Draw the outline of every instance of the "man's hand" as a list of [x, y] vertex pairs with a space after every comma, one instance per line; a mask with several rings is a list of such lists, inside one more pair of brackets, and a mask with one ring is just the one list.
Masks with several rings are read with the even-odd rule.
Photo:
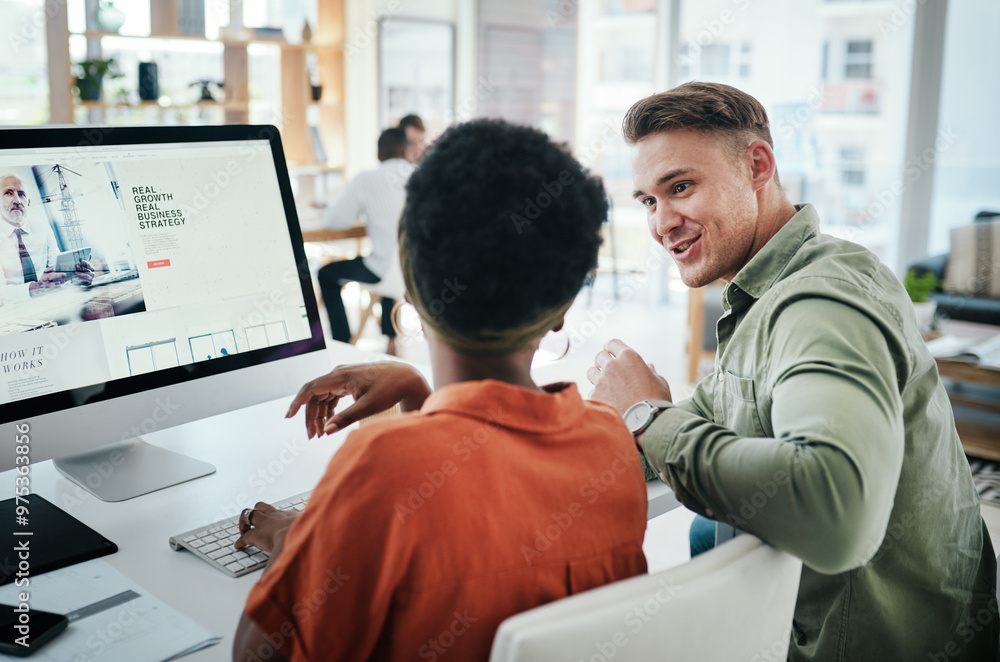
[[95, 276], [95, 272], [91, 264], [85, 260], [81, 260], [76, 264], [74, 275], [88, 285], [92, 282]]
[[639, 354], [618, 339], [614, 339], [605, 344], [604, 349], [595, 357], [595, 365], [588, 370], [587, 378], [595, 387], [590, 399], [610, 404], [623, 415], [630, 406], [644, 400], [671, 400], [670, 388], [665, 379], [654, 371], [642, 358]]
[[251, 523], [246, 522], [246, 514], [241, 514], [239, 521], [240, 536], [234, 543], [235, 549], [242, 549], [250, 544], [266, 552], [273, 555], [276, 548], [283, 546], [284, 538], [288, 530], [299, 514], [298, 511], [284, 511], [264, 502], [258, 502], [252, 510]]
[[48, 289], [56, 287], [62, 283], [65, 279], [66, 275], [62, 273], [55, 273], [53, 267], [48, 267], [40, 274], [38, 274], [38, 280], [29, 284], [29, 296], [38, 296], [45, 293]]
[[[285, 417], [292, 417], [302, 405], [306, 405], [306, 423], [309, 438], [334, 432], [362, 419], [382, 412], [399, 403], [404, 411], [418, 410], [431, 391], [429, 385], [415, 369], [405, 364], [396, 362], [384, 362], [339, 367], [324, 376], [305, 384], [293, 401]], [[334, 412], [341, 397], [353, 396], [354, 403], [339, 413]]]

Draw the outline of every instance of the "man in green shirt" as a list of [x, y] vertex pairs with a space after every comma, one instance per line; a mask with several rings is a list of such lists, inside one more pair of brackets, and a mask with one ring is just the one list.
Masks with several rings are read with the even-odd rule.
[[766, 112], [754, 98], [725, 84], [689, 83], [635, 103], [624, 120], [625, 139], [633, 148], [634, 197], [647, 208], [650, 234], [670, 253], [689, 288], [726, 280], [715, 372], [699, 382], [692, 398], [672, 405], [669, 385], [620, 340], [609, 341], [588, 373], [596, 399], [610, 403], [626, 416], [649, 467], [695, 512], [732, 525], [804, 560], [790, 643], [790, 660], [899, 661], [993, 660], [997, 645], [996, 560], [956, 430], [948, 397], [919, 334], [907, 295], [896, 277], [866, 248], [819, 233], [819, 218], [811, 205], [793, 206], [780, 188]]

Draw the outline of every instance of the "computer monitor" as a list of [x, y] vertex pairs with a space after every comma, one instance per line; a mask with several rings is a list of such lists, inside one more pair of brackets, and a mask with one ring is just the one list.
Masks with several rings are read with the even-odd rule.
[[141, 435], [292, 394], [306, 381], [326, 371], [325, 346], [278, 130], [274, 126], [12, 128], [0, 131], [0, 440], [0, 471], [16, 467], [16, 426], [28, 424], [30, 462], [55, 459], [59, 471], [104, 500], [118, 501], [215, 471], [213, 466], [142, 442]]

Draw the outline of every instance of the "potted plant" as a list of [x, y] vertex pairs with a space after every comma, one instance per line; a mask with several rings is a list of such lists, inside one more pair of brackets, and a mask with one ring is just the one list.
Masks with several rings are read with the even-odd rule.
[[942, 282], [930, 271], [919, 272], [911, 267], [904, 278], [904, 286], [913, 304], [918, 328], [924, 335], [929, 334], [933, 328], [937, 302], [928, 299], [930, 294], [940, 289]]
[[100, 100], [103, 81], [105, 77], [112, 79], [120, 78], [124, 76], [118, 70], [115, 60], [111, 58], [106, 60], [102, 59], [90, 59], [79, 62], [75, 66], [75, 74], [76, 78], [75, 85], [81, 100], [90, 101]]

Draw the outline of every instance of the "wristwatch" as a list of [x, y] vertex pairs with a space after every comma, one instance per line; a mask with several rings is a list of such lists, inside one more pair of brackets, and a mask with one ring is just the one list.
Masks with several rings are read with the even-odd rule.
[[626, 411], [623, 418], [632, 435], [636, 436], [644, 432], [652, 423], [658, 413], [666, 409], [676, 406], [669, 401], [661, 400], [645, 400], [632, 405]]

